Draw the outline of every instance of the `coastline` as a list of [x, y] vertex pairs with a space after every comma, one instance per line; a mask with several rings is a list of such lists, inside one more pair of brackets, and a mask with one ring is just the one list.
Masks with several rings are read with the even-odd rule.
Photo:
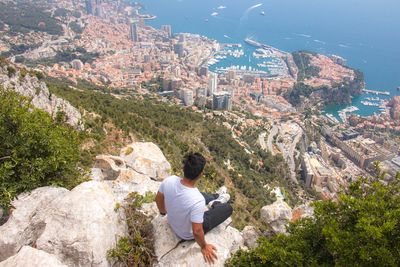
[[[317, 36], [316, 32], [297, 29], [285, 33], [286, 22], [282, 22], [275, 10], [284, 4], [270, 3], [270, 12], [264, 17], [255, 13], [237, 23], [230, 21], [231, 26], [227, 28], [228, 20], [240, 13], [239, 9], [247, 4], [238, 2], [236, 6], [225, 4], [227, 8], [216, 17], [210, 17], [210, 10], [217, 6], [209, 0], [201, 4], [190, 1], [183, 3], [173, 2], [169, 4], [157, 3], [149, 0], [144, 2], [147, 11], [154, 13], [158, 16], [157, 20], [150, 23], [156, 27], [163, 24], [171, 24], [176, 32], [196, 32], [222, 43], [241, 43], [247, 56], [240, 59], [228, 60], [219, 63], [218, 67], [227, 67], [233, 65], [246, 65], [254, 67], [258, 64], [252, 61], [249, 65], [248, 55], [255, 50], [248, 47], [242, 42], [246, 37], [253, 36], [261, 42], [265, 42], [274, 46], [288, 51], [303, 50], [311, 50], [325, 55], [336, 54], [348, 59], [349, 65], [364, 72], [368, 89], [390, 90], [391, 96], [400, 94], [396, 89], [400, 82], [394, 81], [397, 76], [387, 79], [389, 65], [382, 66], [382, 62], [384, 57], [368, 47], [366, 42], [359, 41], [356, 48], [355, 41], [350, 43], [342, 40], [341, 45], [333, 46], [332, 42], [325, 36]], [[357, 113], [363, 116], [368, 116], [380, 112], [378, 107], [361, 105], [361, 102], [372, 95], [363, 94], [359, 96], [354, 96], [349, 105], [338, 105], [334, 107], [329, 106], [325, 111], [334, 113], [339, 118], [338, 112], [345, 107], [355, 105], [359, 107]], [[178, 18], [173, 17], [167, 12], [166, 7], [185, 10], [185, 16]], [[332, 37], [340, 38], [337, 32], [333, 29]], [[261, 25], [265, 25], [268, 20], [268, 26], [260, 33]], [[378, 67], [383, 70], [379, 72], [371, 71]], [[385, 53], [390, 53], [390, 48], [385, 48]], [[383, 101], [390, 98], [383, 96]], [[302, 21], [298, 21], [300, 29]], [[313, 40], [323, 40], [318, 43]], [[340, 1], [334, 5], [341, 5]], [[368, 57], [361, 55], [367, 53]]]

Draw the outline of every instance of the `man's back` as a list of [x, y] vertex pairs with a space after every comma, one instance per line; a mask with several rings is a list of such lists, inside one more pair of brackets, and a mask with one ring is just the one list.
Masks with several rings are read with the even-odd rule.
[[191, 188], [181, 184], [181, 178], [176, 176], [170, 176], [164, 180], [160, 188], [160, 192], [164, 194], [166, 211], [168, 215], [168, 222], [176, 234], [181, 238], [187, 240], [193, 240], [192, 223], [203, 223], [203, 219], [205, 207], [205, 200], [204, 198], [197, 188]]

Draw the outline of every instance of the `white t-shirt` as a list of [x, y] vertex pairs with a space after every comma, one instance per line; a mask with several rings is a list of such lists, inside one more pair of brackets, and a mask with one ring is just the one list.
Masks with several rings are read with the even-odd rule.
[[163, 181], [159, 189], [160, 192], [164, 194], [165, 206], [167, 213], [167, 218], [171, 227], [178, 236], [183, 239], [188, 240], [194, 239], [192, 228], [192, 223], [203, 223], [203, 219], [205, 208], [205, 200], [203, 196], [197, 188], [189, 188], [180, 183], [181, 178], [176, 176], [170, 176]]

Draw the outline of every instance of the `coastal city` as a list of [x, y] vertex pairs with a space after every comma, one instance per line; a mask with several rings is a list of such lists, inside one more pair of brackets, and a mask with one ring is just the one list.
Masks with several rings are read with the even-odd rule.
[[[400, 169], [399, 143], [400, 125], [400, 95], [386, 101], [378, 96], [390, 93], [365, 89], [364, 81], [357, 72], [346, 65], [346, 59], [336, 55], [329, 56], [305, 52], [289, 53], [248, 38], [242, 43], [220, 43], [201, 35], [190, 33], [175, 33], [172, 25], [164, 25], [157, 29], [148, 25], [149, 21], [158, 19], [153, 15], [144, 13], [141, 4], [126, 5], [124, 1], [103, 1], [99, 0], [73, 1], [57, 0], [52, 11], [65, 10], [64, 14], [56, 18], [62, 22], [62, 35], [34, 32], [12, 36], [4, 35], [0, 36], [0, 50], [4, 53], [21, 44], [29, 44], [31, 48], [9, 58], [16, 63], [23, 62], [28, 63], [51, 77], [67, 79], [76, 83], [83, 80], [126, 94], [155, 94], [167, 101], [178, 104], [202, 114], [206, 117], [224, 116], [228, 119], [234, 113], [240, 122], [226, 125], [237, 142], [241, 142], [241, 132], [250, 126], [258, 129], [257, 143], [264, 150], [284, 158], [289, 166], [291, 179], [295, 183], [304, 183], [306, 187], [315, 190], [320, 198], [335, 198], [337, 193], [358, 177], [374, 174], [374, 162], [380, 161], [389, 181]], [[357, 107], [347, 107], [339, 112], [339, 118], [321, 111], [324, 104], [348, 102], [353, 94], [365, 93], [371, 95], [361, 104], [379, 106], [381, 113], [366, 118], [353, 114]], [[242, 66], [214, 67], [227, 58], [244, 58], [243, 46], [251, 46], [254, 50], [251, 56], [257, 63], [257, 68]], [[311, 90], [308, 95], [297, 95], [294, 89], [303, 90]], [[68, 61], [68, 53], [76, 57]], [[59, 57], [58, 61], [45, 60]]]
[[173, 267], [203, 266], [226, 267], [269, 266], [400, 266], [400, 69], [399, 36], [395, 29], [400, 28], [400, 2], [393, 0], [372, 1], [238, 0], [0, 0], [0, 267], [148, 266]]

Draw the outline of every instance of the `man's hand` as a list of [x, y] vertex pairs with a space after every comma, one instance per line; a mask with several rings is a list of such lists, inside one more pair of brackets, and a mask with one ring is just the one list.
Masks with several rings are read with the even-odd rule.
[[217, 260], [218, 259], [216, 253], [217, 250], [215, 246], [210, 244], [206, 244], [201, 250], [202, 253], [204, 258], [207, 263], [214, 264], [215, 260]]
[[162, 193], [158, 191], [158, 192], [155, 199], [158, 209], [161, 215], [166, 215], [165, 201], [163, 193]]
[[215, 246], [206, 243], [204, 233], [203, 227], [202, 223], [192, 223], [193, 234], [196, 241], [200, 247], [204, 258], [207, 263], [213, 264], [217, 258], [216, 251], [217, 250]]

